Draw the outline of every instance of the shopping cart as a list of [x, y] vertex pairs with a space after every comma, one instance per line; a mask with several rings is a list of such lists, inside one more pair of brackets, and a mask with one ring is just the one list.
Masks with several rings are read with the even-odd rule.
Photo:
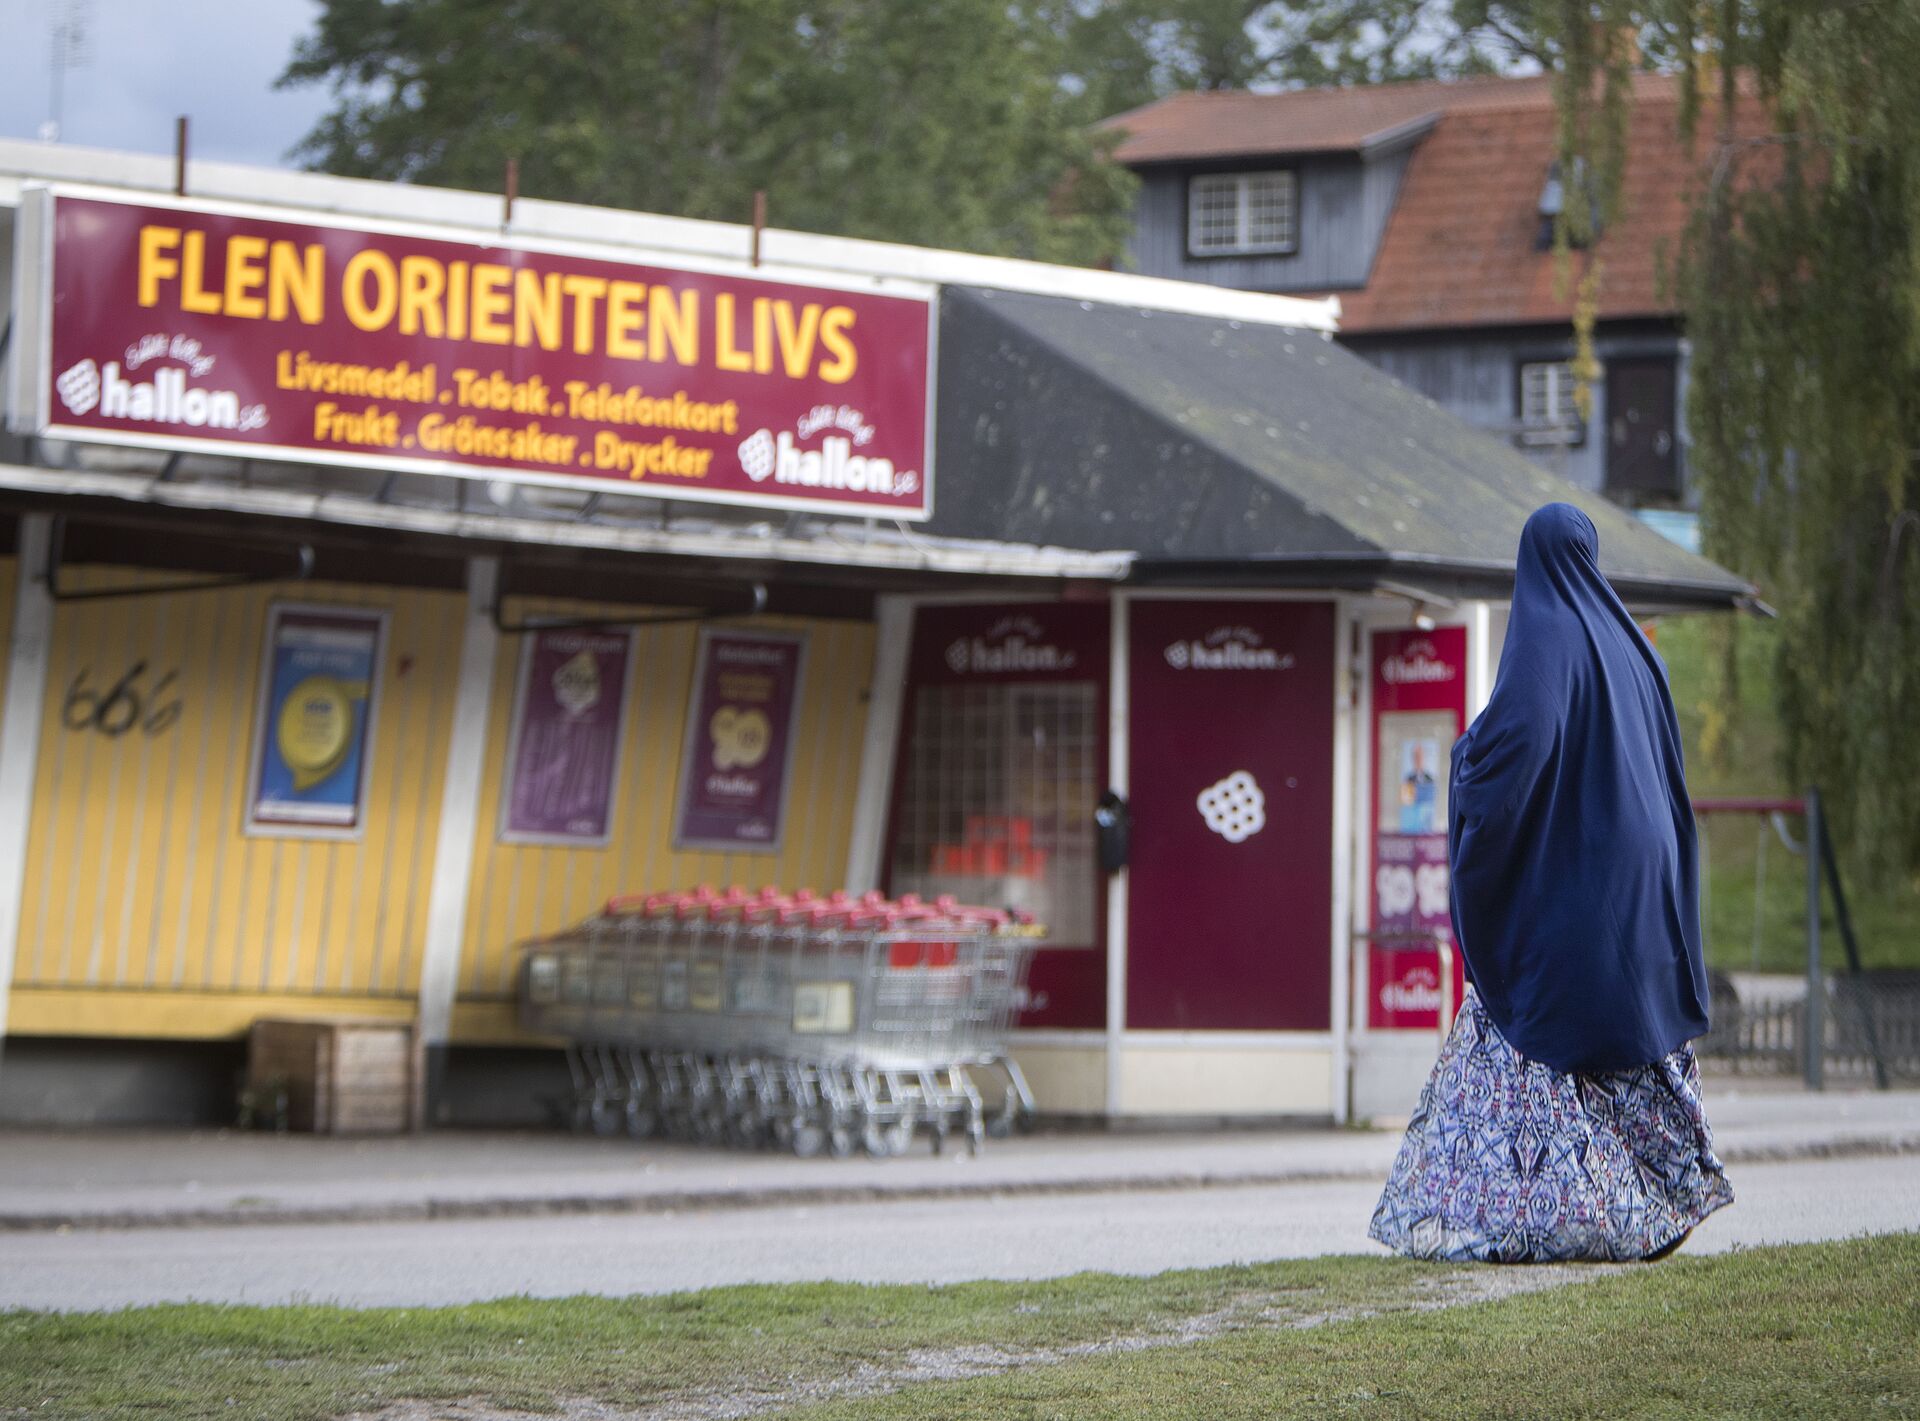
[[[973, 1148], [1032, 1114], [1032, 1097], [1004, 1042], [1040, 928], [1022, 916], [939, 900], [700, 887], [689, 892], [616, 897], [586, 922], [523, 947], [519, 1017], [528, 1031], [566, 1039], [575, 1128], [789, 1149], [798, 1155], [847, 1154], [858, 1144], [875, 1157], [900, 1154], [924, 1131], [938, 1151], [950, 1136], [964, 1134]], [[990, 1110], [980, 1081], [996, 1081], [1000, 1095]]]

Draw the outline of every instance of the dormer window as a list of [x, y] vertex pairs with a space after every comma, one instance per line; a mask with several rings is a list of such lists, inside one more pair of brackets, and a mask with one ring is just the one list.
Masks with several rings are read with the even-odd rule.
[[[1550, 161], [1539, 201], [1539, 223], [1536, 236], [1536, 250], [1543, 251], [1551, 249], [1554, 243], [1556, 223], [1566, 208], [1567, 188], [1559, 159]], [[1576, 159], [1574, 163], [1574, 181], [1585, 187], [1588, 197], [1588, 220], [1597, 235], [1596, 210], [1592, 188], [1584, 159]], [[1576, 248], [1586, 247], [1591, 243], [1570, 232], [1570, 244]]]
[[1297, 182], [1295, 173], [1288, 170], [1195, 175], [1188, 180], [1188, 253], [1194, 256], [1293, 253], [1297, 248]]

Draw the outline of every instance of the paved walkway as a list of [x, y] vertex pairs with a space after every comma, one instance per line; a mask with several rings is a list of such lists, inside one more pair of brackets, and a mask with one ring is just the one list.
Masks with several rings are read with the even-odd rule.
[[[679, 1212], [587, 1213], [561, 1216], [19, 1233], [0, 1237], [0, 1308], [100, 1309], [183, 1300], [265, 1304], [299, 1301], [365, 1306], [441, 1305], [510, 1296], [631, 1295], [736, 1284], [797, 1282], [946, 1283], [977, 1279], [1032, 1279], [1092, 1270], [1129, 1274], [1328, 1254], [1382, 1254], [1365, 1233], [1381, 1184], [1372, 1178], [1223, 1188], [957, 1198]], [[1878, 1156], [1729, 1166], [1737, 1202], [1709, 1218], [1684, 1245], [1685, 1254], [1920, 1228], [1920, 1156]]]
[[[1377, 1179], [1384, 1174], [1399, 1140], [1396, 1132], [1300, 1128], [1195, 1132], [1048, 1131], [989, 1144], [978, 1158], [959, 1150], [935, 1158], [924, 1144], [900, 1160], [810, 1159], [687, 1146], [530, 1133], [452, 1132], [363, 1140], [208, 1131], [0, 1131], [0, 1230], [354, 1222], [819, 1205], [1021, 1194], [1077, 1193]], [[1719, 1150], [1728, 1163], [1865, 1155], [1920, 1154], [1920, 1092], [1807, 1094], [1723, 1082], [1708, 1087], [1708, 1106]]]

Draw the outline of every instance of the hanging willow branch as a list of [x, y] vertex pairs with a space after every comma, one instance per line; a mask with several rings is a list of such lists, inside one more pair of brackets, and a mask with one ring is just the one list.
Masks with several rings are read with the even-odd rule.
[[[1602, 225], [1613, 216], [1624, 169], [1629, 54], [1606, 36], [1658, 30], [1680, 77], [1682, 137], [1690, 140], [1711, 98], [1714, 150], [1695, 200], [1676, 278], [1693, 351], [1688, 407], [1690, 469], [1699, 485], [1708, 552], [1757, 580], [1780, 613], [1773, 684], [1783, 730], [1783, 771], [1795, 782], [1822, 785], [1836, 833], [1875, 880], [1920, 879], [1920, 737], [1910, 728], [1920, 707], [1920, 287], [1920, 73], [1920, 5], [1884, 0], [1835, 5], [1806, 0], [1559, 4], [1554, 11], [1563, 68], [1559, 88], [1563, 172], [1586, 160], [1594, 190], [1573, 194], [1558, 236], [1567, 253], [1580, 246], [1583, 202]], [[1590, 263], [1574, 305], [1577, 345], [1588, 358], [1600, 279]], [[1753, 113], [1764, 112], [1773, 132], [1752, 132]]]

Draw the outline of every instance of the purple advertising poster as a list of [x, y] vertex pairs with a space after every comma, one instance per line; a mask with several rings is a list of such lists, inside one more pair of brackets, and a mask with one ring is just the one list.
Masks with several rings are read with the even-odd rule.
[[800, 636], [707, 630], [702, 635], [693, 688], [674, 841], [676, 848], [777, 853], [781, 845], [788, 775], [805, 644]]
[[628, 683], [632, 661], [632, 631], [554, 628], [531, 632], [523, 646], [500, 834], [503, 841], [603, 845], [608, 841]]

